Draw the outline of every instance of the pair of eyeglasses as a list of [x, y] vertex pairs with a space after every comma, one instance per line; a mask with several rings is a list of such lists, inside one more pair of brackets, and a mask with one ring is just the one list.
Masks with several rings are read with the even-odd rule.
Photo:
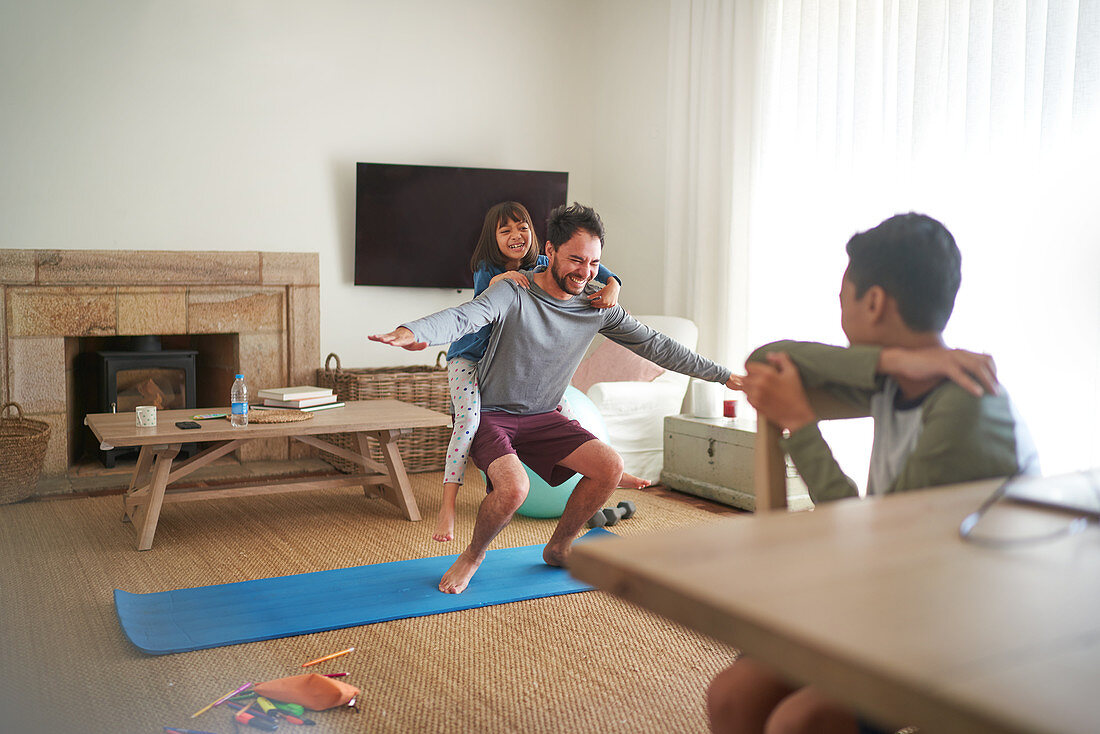
[[[960, 538], [968, 542], [987, 547], [1003, 548], [1048, 542], [1078, 534], [1089, 526], [1089, 518], [1085, 516], [1075, 517], [1063, 526], [1051, 531], [1032, 535], [1006, 537], [1002, 536], [985, 535], [975, 532], [980, 522], [989, 510], [1006, 495], [1013, 482], [1021, 478], [1021, 474], [1014, 474], [1001, 483], [989, 497], [976, 510], [965, 517], [960, 524], [959, 529]], [[1100, 486], [1097, 482], [1094, 472], [1083, 472], [1089, 487], [1100, 505]]]

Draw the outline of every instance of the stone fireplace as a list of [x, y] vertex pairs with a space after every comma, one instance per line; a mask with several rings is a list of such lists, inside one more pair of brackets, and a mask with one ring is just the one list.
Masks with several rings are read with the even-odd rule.
[[[50, 423], [51, 437], [43, 469], [45, 478], [67, 473], [75, 459], [88, 393], [97, 391], [78, 368], [82, 342], [101, 343], [111, 337], [156, 335], [176, 346], [205, 350], [213, 369], [196, 392], [214, 402], [209, 407], [227, 404], [232, 371], [244, 372], [252, 390], [295, 384], [311, 384], [320, 363], [318, 254], [312, 253], [35, 250], [0, 250], [0, 396], [3, 402], [19, 402], [26, 415]], [[240, 449], [242, 460], [296, 458], [307, 455], [306, 447], [277, 440], [249, 442]], [[218, 401], [209, 396], [225, 394]]]

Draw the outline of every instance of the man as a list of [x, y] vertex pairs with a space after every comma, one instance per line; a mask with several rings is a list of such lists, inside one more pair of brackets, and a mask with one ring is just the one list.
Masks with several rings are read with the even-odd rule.
[[570, 378], [597, 332], [665, 368], [735, 388], [741, 383], [729, 371], [633, 319], [621, 306], [596, 310], [586, 297], [600, 288], [594, 281], [602, 251], [604, 228], [599, 215], [591, 208], [576, 204], [555, 209], [549, 218], [546, 249], [550, 265], [543, 271], [526, 271], [529, 289], [507, 279], [494, 284], [472, 301], [403, 325], [389, 333], [369, 338], [411, 350], [448, 342], [493, 323], [491, 339], [478, 368], [482, 405], [481, 422], [471, 449], [471, 458], [487, 475], [490, 490], [479, 509], [470, 544], [443, 577], [438, 587], [445, 593], [462, 593], [479, 567], [492, 540], [508, 523], [528, 493], [529, 482], [522, 463], [554, 486], [578, 472], [581, 476], [542, 555], [548, 565], [565, 566], [572, 541], [617, 486], [623, 470], [622, 460], [612, 449], [576, 423], [568, 421], [557, 410]]
[[[782, 442], [802, 476], [815, 503], [858, 495], [855, 484], [841, 471], [820, 433], [804, 387], [817, 388], [868, 410], [875, 421], [867, 494], [876, 495], [1038, 470], [1037, 455], [1007, 396], [998, 388], [991, 357], [946, 348], [941, 334], [950, 316], [961, 279], [961, 257], [951, 233], [931, 217], [911, 213], [890, 218], [873, 229], [853, 236], [846, 247], [850, 259], [840, 291], [841, 325], [851, 345], [847, 348], [800, 342], [778, 342], [757, 349], [747, 361], [743, 389], [752, 407], [790, 433]], [[862, 732], [874, 730], [811, 687], [798, 689], [753, 660], [742, 660], [717, 675], [708, 692], [708, 710], [714, 732]]]

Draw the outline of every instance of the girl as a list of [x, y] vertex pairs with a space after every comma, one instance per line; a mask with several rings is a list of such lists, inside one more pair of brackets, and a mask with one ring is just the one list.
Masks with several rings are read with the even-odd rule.
[[[447, 354], [448, 382], [454, 410], [454, 427], [444, 466], [444, 491], [433, 539], [442, 542], [452, 540], [457, 492], [464, 479], [464, 472], [471, 442], [480, 422], [480, 394], [477, 383], [477, 362], [482, 358], [491, 333], [491, 325], [452, 343]], [[510, 201], [494, 205], [487, 213], [471, 262], [474, 278], [474, 297], [499, 280], [505, 278], [514, 280], [522, 287], [530, 287], [527, 278], [519, 271], [548, 266], [547, 256], [539, 254], [533, 223], [527, 209], [520, 203]], [[616, 305], [620, 286], [617, 276], [600, 264], [597, 279], [607, 285], [589, 298], [595, 308], [608, 308]], [[622, 486], [637, 488], [649, 485], [646, 481], [624, 474]], [[571, 418], [568, 406], [563, 399], [562, 412]]]

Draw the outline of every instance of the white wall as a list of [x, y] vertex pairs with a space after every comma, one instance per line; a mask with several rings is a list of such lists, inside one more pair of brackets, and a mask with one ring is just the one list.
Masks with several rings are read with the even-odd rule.
[[589, 4], [598, 37], [594, 42], [598, 55], [592, 72], [599, 101], [591, 117], [593, 138], [592, 143], [591, 204], [599, 210], [607, 229], [604, 259], [608, 266], [623, 277], [622, 304], [635, 314], [663, 313], [666, 186], [669, 3], [664, 1], [603, 0]]
[[0, 0], [0, 163], [0, 248], [317, 251], [321, 262], [322, 353], [339, 352], [345, 367], [428, 362], [436, 352], [408, 353], [365, 342], [364, 336], [467, 299], [470, 291], [353, 287], [354, 166], [357, 161], [560, 170], [570, 171], [570, 197], [598, 207], [609, 229], [606, 262], [626, 280], [623, 303], [636, 313], [659, 310], [663, 230], [668, 0], [586, 2], [581, 0], [354, 1], [189, 0], [173, 1]]

